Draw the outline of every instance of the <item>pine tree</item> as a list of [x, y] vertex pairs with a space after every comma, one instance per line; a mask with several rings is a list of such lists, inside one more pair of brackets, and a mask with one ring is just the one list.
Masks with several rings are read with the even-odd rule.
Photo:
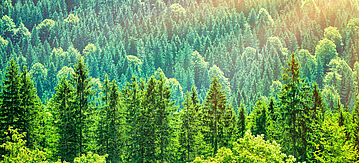
[[234, 123], [233, 122], [233, 118], [234, 118], [232, 109], [228, 106], [225, 94], [219, 82], [218, 78], [215, 75], [212, 80], [212, 83], [206, 97], [203, 112], [204, 115], [203, 120], [204, 125], [209, 129], [204, 131], [205, 137], [207, 142], [210, 143], [213, 150], [213, 156], [219, 148], [219, 147], [226, 146], [229, 142], [231, 136], [228, 129], [233, 127]]
[[171, 139], [172, 139], [173, 135], [172, 133], [174, 132], [173, 128], [171, 125], [171, 121], [173, 121], [173, 118], [171, 114], [176, 111], [176, 107], [173, 105], [176, 103], [171, 100], [171, 91], [169, 87], [165, 85], [165, 80], [163, 75], [161, 74], [157, 84], [157, 99], [154, 105], [156, 106], [155, 112], [156, 136], [157, 141], [156, 142], [159, 153], [157, 153], [157, 159], [163, 162], [161, 163], [171, 161], [169, 160], [168, 160], [170, 156], [170, 151], [169, 147]]
[[78, 149], [77, 154], [81, 154], [85, 151], [84, 148], [92, 146], [88, 137], [90, 134], [90, 117], [93, 111], [90, 105], [90, 100], [94, 93], [91, 89], [92, 85], [90, 82], [91, 78], [88, 77], [88, 70], [86, 66], [82, 57], [81, 56], [78, 59], [78, 63], [74, 67], [74, 72], [71, 77], [71, 83], [74, 89], [74, 108], [76, 111], [77, 118], [76, 119], [76, 130], [78, 138], [78, 143], [77, 145]]
[[204, 153], [206, 151], [197, 151], [201, 146], [203, 140], [201, 140], [200, 123], [200, 112], [199, 105], [197, 97], [197, 92], [194, 86], [193, 86], [191, 90], [191, 92], [187, 92], [185, 97], [185, 101], [183, 103], [183, 108], [180, 113], [179, 141], [180, 145], [179, 149], [180, 153], [180, 160], [185, 161], [191, 161], [196, 157], [199, 152], [203, 152]]
[[[279, 98], [280, 99], [281, 109], [280, 111], [282, 120], [285, 124], [284, 129], [285, 133], [290, 139], [285, 141], [281, 143], [289, 144], [288, 149], [293, 155], [300, 160], [304, 160], [306, 156], [303, 152], [305, 148], [306, 141], [307, 131], [305, 130], [308, 124], [305, 120], [308, 118], [305, 113], [309, 106], [308, 95], [309, 97], [309, 87], [303, 81], [299, 76], [299, 69], [300, 65], [295, 57], [295, 53], [292, 53], [291, 58], [289, 58], [287, 68], [284, 68], [284, 74], [282, 74], [282, 79], [285, 83], [282, 88]], [[302, 158], [298, 156], [303, 156]]]
[[37, 145], [38, 145], [43, 148], [45, 148], [45, 138], [42, 136], [44, 131], [44, 126], [40, 124], [44, 124], [43, 120], [39, 117], [43, 111], [42, 112], [41, 102], [40, 98], [37, 96], [37, 92], [35, 88], [32, 80], [30, 76], [27, 71], [27, 67], [25, 66], [24, 66], [20, 75], [21, 88], [20, 89], [21, 94], [20, 95], [21, 103], [19, 107], [23, 110], [25, 119], [24, 130], [27, 134], [26, 133], [26, 138], [28, 147], [32, 148]]
[[61, 80], [55, 89], [56, 93], [53, 98], [53, 105], [55, 112], [55, 118], [58, 123], [56, 123], [58, 129], [59, 139], [58, 143], [57, 155], [59, 155], [62, 160], [71, 161], [77, 156], [78, 150], [78, 133], [76, 130], [77, 125], [76, 122], [77, 114], [76, 116], [76, 111], [74, 107], [74, 96], [73, 98], [74, 89], [71, 85], [66, 78], [66, 76], [62, 76]]
[[[6, 69], [6, 73], [3, 82], [2, 90], [0, 98], [1, 98], [0, 103], [1, 101], [0, 112], [0, 123], [1, 121], [0, 130], [0, 144], [5, 143], [6, 139], [6, 135], [4, 134], [8, 129], [11, 125], [14, 128], [18, 128], [22, 132], [24, 132], [25, 128], [26, 119], [25, 115], [25, 111], [21, 107], [21, 82], [19, 72], [19, 68], [14, 59], [12, 59]], [[3, 148], [0, 148], [0, 155], [6, 154]]]

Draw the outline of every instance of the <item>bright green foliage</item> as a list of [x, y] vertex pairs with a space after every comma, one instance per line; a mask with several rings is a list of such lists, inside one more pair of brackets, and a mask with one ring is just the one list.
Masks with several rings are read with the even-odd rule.
[[21, 163], [25, 162], [32, 163], [45, 163], [49, 161], [46, 161], [47, 153], [40, 150], [36, 148], [37, 149], [32, 150], [27, 147], [26, 148], [27, 141], [23, 139], [26, 137], [26, 133], [19, 133], [18, 129], [14, 129], [11, 127], [9, 127], [9, 131], [5, 132], [5, 135], [11, 140], [4, 143], [0, 146], [0, 147], [5, 149], [9, 153], [3, 156], [3, 158], [2, 163]]
[[317, 71], [318, 77], [317, 83], [318, 81], [319, 85], [324, 78], [324, 75], [329, 71], [329, 67], [328, 65], [332, 59], [336, 58], [338, 55], [337, 51], [336, 50], [336, 46], [332, 41], [327, 39], [322, 39], [318, 44], [315, 49], [315, 54], [317, 61], [318, 67]]
[[212, 79], [212, 83], [208, 92], [206, 98], [203, 108], [203, 124], [206, 129], [204, 131], [205, 140], [210, 144], [213, 149], [213, 154], [215, 154], [219, 148], [229, 145], [234, 127], [235, 123], [234, 113], [231, 107], [228, 106], [226, 96], [218, 79], [215, 75]]
[[[13, 59], [12, 59], [6, 69], [6, 73], [3, 82], [2, 90], [0, 98], [0, 117], [1, 123], [0, 128], [1, 126], [0, 133], [0, 144], [5, 143], [5, 137], [4, 132], [11, 126], [19, 128], [20, 132], [23, 132], [25, 128], [24, 124], [26, 123], [26, 117], [25, 111], [21, 107], [21, 84], [19, 70], [18, 66]], [[4, 154], [4, 150], [3, 152], [2, 148], [0, 154]]]
[[202, 116], [198, 99], [197, 98], [197, 90], [193, 86], [191, 92], [187, 92], [183, 104], [183, 108], [179, 114], [180, 123], [179, 132], [179, 146], [180, 160], [185, 161], [191, 161], [202, 154], [205, 154], [205, 145], [203, 140], [203, 136], [201, 132], [201, 120]]
[[74, 159], [74, 163], [106, 163], [106, 157], [109, 155], [105, 155], [101, 156], [97, 154], [93, 154], [92, 152], [88, 152], [87, 154], [83, 154], [79, 157], [77, 157]]
[[[19, 134], [18, 129], [14, 129], [10, 127], [8, 132], [5, 133], [11, 141], [9, 141], [1, 145], [0, 146], [0, 147], [5, 148], [5, 150], [9, 151], [7, 155], [4, 156], [2, 161], [0, 161], [2, 163], [21, 163], [25, 162], [30, 163], [41, 163], [54, 162], [52, 161], [48, 161], [47, 158], [49, 154], [49, 153], [42, 151], [37, 148], [33, 149], [30, 149], [25, 146], [26, 142], [24, 139], [26, 135], [26, 133], [20, 133]], [[106, 157], [109, 155], [105, 155], [101, 156], [97, 154], [93, 154], [92, 152], [89, 152], [86, 154], [81, 155], [81, 157], [76, 157], [73, 161], [73, 162], [78, 163], [105, 163], [106, 161]], [[63, 162], [59, 160], [55, 162], [58, 163]], [[66, 161], [62, 161], [64, 162], [62, 163], [66, 163]]]
[[74, 72], [73, 68], [65, 66], [63, 67], [62, 67], [60, 71], [59, 70], [56, 77], [58, 81], [62, 80], [60, 79], [64, 77], [68, 79], [70, 78], [71, 74], [75, 73]]
[[212, 163], [245, 162], [285, 162], [294, 162], [297, 160], [291, 155], [287, 155], [281, 152], [281, 146], [274, 141], [273, 142], [264, 140], [264, 136], [262, 135], [255, 136], [250, 133], [250, 131], [247, 131], [243, 138], [238, 139], [238, 141], [233, 143], [233, 147], [232, 150], [224, 147], [219, 150], [215, 157], [212, 158], [210, 157], [206, 159], [198, 157], [192, 162], [197, 163]]
[[84, 48], [82, 52], [84, 56], [88, 55], [90, 53], [96, 52], [97, 48], [96, 47], [94, 44], [91, 43], [89, 44]]
[[25, 114], [24, 132], [26, 132], [26, 138], [28, 147], [32, 148], [38, 146], [36, 147], [40, 147], [45, 148], [47, 144], [45, 142], [45, 135], [44, 130], [45, 132], [45, 126], [41, 126], [44, 122], [43, 116], [44, 112], [43, 108], [41, 105], [41, 101], [39, 97], [37, 95], [37, 91], [30, 76], [27, 71], [27, 67], [25, 65], [22, 69], [20, 76], [21, 87], [20, 90], [21, 94], [20, 96], [21, 102], [20, 106], [21, 110], [23, 110]]
[[315, 159], [319, 161], [320, 162], [352, 162], [357, 159], [357, 152], [354, 147], [350, 142], [346, 140], [345, 127], [346, 126], [340, 126], [336, 119], [333, 118], [333, 116], [329, 116], [329, 118], [326, 118], [321, 126], [321, 128], [323, 131], [323, 135], [321, 139], [320, 138], [320, 143], [322, 144], [318, 150], [315, 154]]
[[341, 34], [340, 34], [338, 29], [335, 27], [330, 26], [324, 29], [324, 38], [325, 38], [332, 41], [336, 46], [337, 51], [339, 54], [342, 50], [343, 43]]
[[69, 14], [65, 20], [64, 18], [64, 21], [70, 24], [75, 24], [79, 22], [80, 21], [78, 17], [77, 16], [73, 14]]
[[305, 82], [300, 77], [299, 69], [300, 65], [295, 57], [295, 53], [292, 53], [291, 57], [288, 61], [288, 66], [284, 69], [285, 73], [283, 75], [282, 79], [285, 84], [283, 86], [279, 97], [281, 105], [280, 113], [282, 118], [284, 132], [283, 130], [283, 134], [287, 135], [283, 137], [281, 143], [285, 143], [286, 151], [291, 152], [295, 157], [299, 157], [299, 160], [304, 160], [306, 156], [305, 155], [307, 137], [308, 131], [307, 129], [309, 126], [310, 121], [307, 121], [309, 112], [307, 111], [310, 107], [308, 103], [309, 93], [309, 88]]

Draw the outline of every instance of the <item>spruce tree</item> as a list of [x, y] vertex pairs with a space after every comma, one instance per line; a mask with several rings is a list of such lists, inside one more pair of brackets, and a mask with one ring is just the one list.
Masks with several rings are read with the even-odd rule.
[[180, 112], [179, 137], [179, 141], [180, 145], [179, 149], [180, 153], [180, 160], [185, 161], [192, 161], [197, 155], [198, 154], [203, 152], [204, 153], [206, 151], [198, 151], [203, 143], [201, 139], [201, 135], [200, 128], [201, 124], [200, 119], [201, 114], [200, 113], [199, 105], [197, 97], [197, 92], [194, 86], [193, 86], [191, 90], [191, 92], [187, 92], [185, 97], [185, 101], [183, 103], [183, 108]]
[[40, 117], [43, 111], [42, 110], [41, 101], [37, 94], [36, 88], [35, 88], [32, 80], [30, 76], [27, 71], [27, 67], [25, 66], [24, 66], [20, 75], [20, 80], [21, 84], [20, 93], [21, 91], [20, 97], [21, 101], [20, 106], [21, 110], [24, 112], [25, 121], [24, 132], [26, 132], [26, 138], [28, 147], [32, 148], [38, 145], [43, 148], [45, 148], [44, 128], [45, 128], [43, 120]]
[[156, 91], [157, 99], [154, 104], [155, 108], [155, 118], [154, 118], [156, 126], [156, 140], [157, 150], [160, 152], [157, 152], [157, 157], [158, 161], [164, 162], [168, 162], [170, 157], [170, 153], [171, 149], [169, 147], [171, 140], [173, 136], [174, 129], [171, 123], [173, 119], [172, 113], [176, 111], [176, 107], [173, 105], [176, 103], [171, 100], [171, 91], [169, 87], [170, 86], [165, 85], [165, 80], [163, 75], [161, 73], [160, 78], [157, 82]]
[[136, 76], [132, 76], [131, 83], [127, 83], [125, 88], [123, 89], [122, 93], [124, 96], [125, 115], [126, 131], [126, 135], [125, 139], [126, 143], [126, 161], [129, 162], [142, 162], [143, 160], [143, 150], [141, 150], [140, 142], [141, 143], [140, 137], [141, 129], [142, 125], [139, 124], [140, 117], [142, 114], [140, 109], [141, 109], [142, 100], [143, 94], [142, 96], [143, 91], [139, 88], [138, 82]]
[[[6, 139], [6, 135], [4, 134], [8, 129], [11, 125], [14, 128], [18, 128], [20, 132], [25, 132], [26, 117], [26, 113], [21, 106], [21, 83], [19, 71], [19, 68], [14, 59], [12, 59], [6, 69], [6, 73], [3, 82], [2, 90], [0, 98], [1, 98], [0, 103], [1, 101], [0, 112], [0, 144], [5, 143]], [[2, 147], [0, 150], [0, 155], [5, 154], [5, 151]]]
[[237, 138], [243, 138], [244, 135], [246, 131], [246, 118], [245, 107], [243, 103], [241, 103], [239, 110], [237, 121], [237, 126], [236, 124], [237, 130]]
[[219, 148], [228, 144], [231, 136], [228, 132], [232, 131], [227, 129], [234, 127], [233, 118], [234, 118], [232, 109], [228, 106], [226, 97], [221, 85], [218, 79], [215, 75], [212, 80], [212, 83], [206, 97], [205, 102], [203, 108], [203, 115], [204, 113], [203, 122], [206, 127], [207, 127], [207, 131], [204, 131], [206, 141], [211, 144], [213, 151], [214, 156]]
[[74, 89], [74, 108], [76, 111], [77, 118], [76, 119], [76, 130], [78, 138], [78, 143], [77, 145], [78, 149], [77, 153], [80, 154], [84, 153], [86, 147], [91, 148], [91, 141], [89, 137], [91, 131], [90, 128], [90, 117], [93, 111], [90, 105], [90, 100], [94, 93], [91, 89], [92, 85], [90, 82], [91, 78], [88, 77], [88, 70], [81, 55], [78, 59], [78, 63], [74, 67], [74, 72], [71, 77], [71, 83]]
[[59, 138], [57, 149], [57, 154], [62, 160], [71, 161], [77, 156], [78, 144], [78, 134], [76, 131], [76, 119], [77, 117], [74, 106], [74, 100], [73, 96], [74, 90], [73, 88], [66, 78], [66, 76], [62, 76], [61, 80], [55, 89], [56, 92], [54, 96], [52, 101], [55, 112], [55, 118], [57, 122], [56, 125], [58, 130]]
[[284, 134], [288, 136], [289, 140], [285, 140], [283, 143], [291, 146], [287, 146], [289, 151], [297, 158], [300, 160], [305, 160], [305, 147], [307, 143], [307, 132], [306, 128], [309, 127], [308, 121], [305, 121], [309, 118], [306, 113], [309, 107], [310, 102], [308, 98], [309, 98], [309, 88], [305, 82], [300, 78], [299, 69], [300, 65], [295, 57], [295, 53], [292, 54], [287, 63], [288, 65], [284, 70], [284, 74], [282, 74], [282, 79], [284, 83], [279, 96], [281, 107], [280, 111], [282, 120], [285, 123], [283, 128], [285, 132]]
[[253, 132], [253, 135], [259, 135], [264, 134], [265, 138], [267, 138], [267, 107], [265, 102], [261, 99], [259, 99], [256, 104], [254, 108], [253, 117], [253, 122], [251, 131]]

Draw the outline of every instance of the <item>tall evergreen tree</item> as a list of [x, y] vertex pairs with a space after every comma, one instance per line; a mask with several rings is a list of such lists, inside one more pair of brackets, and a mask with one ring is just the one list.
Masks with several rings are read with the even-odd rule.
[[[19, 68], [14, 59], [12, 59], [6, 69], [6, 73], [3, 82], [2, 90], [0, 98], [1, 98], [0, 102], [0, 142], [1, 144], [5, 143], [6, 139], [6, 135], [4, 134], [10, 126], [17, 128], [22, 132], [26, 131], [25, 130], [26, 117], [25, 111], [21, 106], [21, 83], [19, 71]], [[0, 152], [1, 155], [5, 154], [5, 150], [1, 147]]]
[[259, 99], [256, 104], [254, 108], [253, 117], [252, 116], [253, 120], [252, 129], [251, 129], [254, 135], [259, 135], [264, 134], [266, 139], [267, 137], [267, 107], [265, 102], [261, 99]]
[[78, 63], [74, 67], [74, 72], [71, 77], [71, 83], [74, 89], [74, 108], [76, 111], [77, 118], [76, 119], [76, 130], [78, 138], [78, 143], [77, 145], [78, 149], [77, 153], [82, 154], [85, 150], [86, 147], [91, 148], [91, 141], [89, 137], [90, 133], [90, 125], [93, 125], [89, 123], [90, 121], [91, 115], [93, 111], [90, 105], [90, 100], [94, 93], [91, 89], [93, 85], [90, 82], [91, 78], [88, 77], [88, 70], [81, 55], [78, 59]]
[[202, 134], [200, 131], [201, 122], [200, 121], [201, 115], [199, 107], [200, 107], [199, 102], [197, 98], [197, 92], [195, 87], [193, 86], [191, 90], [191, 92], [187, 92], [185, 97], [185, 101], [183, 103], [183, 108], [180, 113], [179, 139], [180, 147], [179, 146], [180, 156], [182, 161], [191, 161], [197, 156], [199, 156], [197, 154], [203, 153], [206, 151], [199, 151], [197, 150], [201, 150], [201, 146], [203, 146]]
[[173, 127], [171, 124], [173, 120], [173, 118], [172, 113], [176, 111], [176, 107], [173, 105], [176, 103], [171, 100], [171, 91], [169, 87], [170, 86], [165, 85], [165, 80], [163, 75], [161, 73], [160, 78], [157, 82], [157, 99], [154, 104], [156, 108], [155, 111], [156, 136], [157, 151], [159, 151], [157, 154], [157, 159], [163, 163], [164, 162], [169, 162], [171, 148], [170, 150], [169, 147], [173, 135], [172, 133], [174, 132]]
[[71, 161], [77, 156], [78, 148], [78, 133], [76, 129], [76, 119], [77, 117], [74, 106], [74, 100], [73, 96], [74, 90], [72, 86], [68, 81], [64, 75], [55, 89], [56, 93], [52, 100], [53, 104], [52, 105], [54, 108], [56, 115], [55, 115], [57, 123], [56, 123], [58, 130], [59, 138], [58, 145], [57, 154], [62, 160]]
[[46, 127], [40, 124], [44, 124], [43, 120], [39, 117], [43, 111], [42, 110], [41, 101], [37, 94], [36, 88], [35, 88], [32, 80], [29, 74], [28, 73], [27, 68], [28, 67], [24, 66], [20, 75], [21, 88], [20, 89], [21, 94], [20, 95], [21, 102], [20, 107], [22, 111], [23, 109], [25, 119], [24, 130], [27, 134], [26, 135], [27, 145], [31, 148], [36, 147], [34, 146], [38, 145], [43, 148], [45, 148], [45, 138], [43, 137], [44, 133], [44, 127]]
[[141, 114], [141, 110], [142, 94], [143, 91], [140, 88], [137, 79], [134, 75], [132, 79], [131, 78], [131, 83], [127, 83], [125, 89], [123, 89], [122, 93], [124, 96], [125, 116], [126, 128], [126, 138], [125, 136], [126, 144], [126, 161], [131, 162], [142, 162], [143, 160], [143, 150], [141, 150], [140, 141], [141, 136], [140, 138], [141, 129], [142, 125], [139, 122]]
[[299, 69], [300, 65], [295, 57], [295, 53], [292, 54], [287, 63], [288, 65], [284, 70], [284, 74], [282, 74], [282, 79], [285, 84], [283, 86], [281, 92], [279, 96], [281, 107], [280, 111], [282, 120], [285, 124], [283, 130], [290, 140], [286, 140], [281, 143], [287, 144], [287, 148], [294, 156], [300, 160], [305, 160], [305, 153], [303, 153], [305, 150], [307, 132], [306, 128], [308, 127], [306, 112], [309, 107], [309, 103], [308, 99], [309, 95], [309, 88], [305, 82], [300, 78]]
[[203, 115], [204, 113], [203, 122], [206, 127], [207, 127], [207, 131], [204, 131], [206, 141], [211, 144], [213, 151], [213, 156], [220, 147], [226, 146], [229, 142], [231, 136], [229, 133], [230, 129], [234, 130], [233, 129], [234, 124], [232, 119], [234, 118], [232, 109], [228, 106], [226, 97], [221, 85], [218, 79], [215, 75], [212, 80], [212, 83], [206, 97], [205, 102], [203, 108]]

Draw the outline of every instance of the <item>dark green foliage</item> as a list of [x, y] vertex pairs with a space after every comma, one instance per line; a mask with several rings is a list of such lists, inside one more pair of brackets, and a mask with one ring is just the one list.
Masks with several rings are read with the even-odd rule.
[[[357, 159], [357, 111], [359, 72], [359, 9], [356, 1], [350, 0], [331, 1], [319, 0], [288, 1], [242, 0], [225, 1], [221, 0], [126, 0], [118, 1], [96, 0], [2, 0], [0, 4], [0, 143], [5, 141], [4, 133], [10, 125], [26, 133], [26, 148], [29, 154], [36, 149], [47, 152], [48, 161], [64, 160], [71, 161], [76, 157], [89, 152], [98, 153], [102, 155], [109, 154], [106, 161], [111, 162], [177, 162], [192, 161], [199, 156], [215, 156], [227, 163], [232, 156], [252, 156], [255, 152], [227, 155], [238, 150], [234, 146], [247, 148], [244, 144], [233, 144], [239, 138], [248, 139], [244, 134], [248, 129], [254, 134], [264, 134], [265, 141], [275, 141], [281, 144], [281, 150], [278, 145], [276, 151], [295, 156], [299, 162], [352, 162]], [[88, 156], [103, 162], [105, 158], [90, 154], [77, 159], [84, 161]], [[295, 53], [297, 59], [290, 53]], [[264, 156], [255, 159], [268, 158]], [[185, 97], [184, 92], [189, 92]]]
[[215, 75], [212, 80], [212, 83], [208, 92], [206, 98], [203, 108], [203, 126], [205, 128], [204, 133], [205, 139], [211, 146], [213, 150], [214, 155], [220, 147], [227, 146], [231, 138], [235, 123], [234, 122], [234, 113], [231, 107], [228, 106], [226, 96], [218, 79]]

